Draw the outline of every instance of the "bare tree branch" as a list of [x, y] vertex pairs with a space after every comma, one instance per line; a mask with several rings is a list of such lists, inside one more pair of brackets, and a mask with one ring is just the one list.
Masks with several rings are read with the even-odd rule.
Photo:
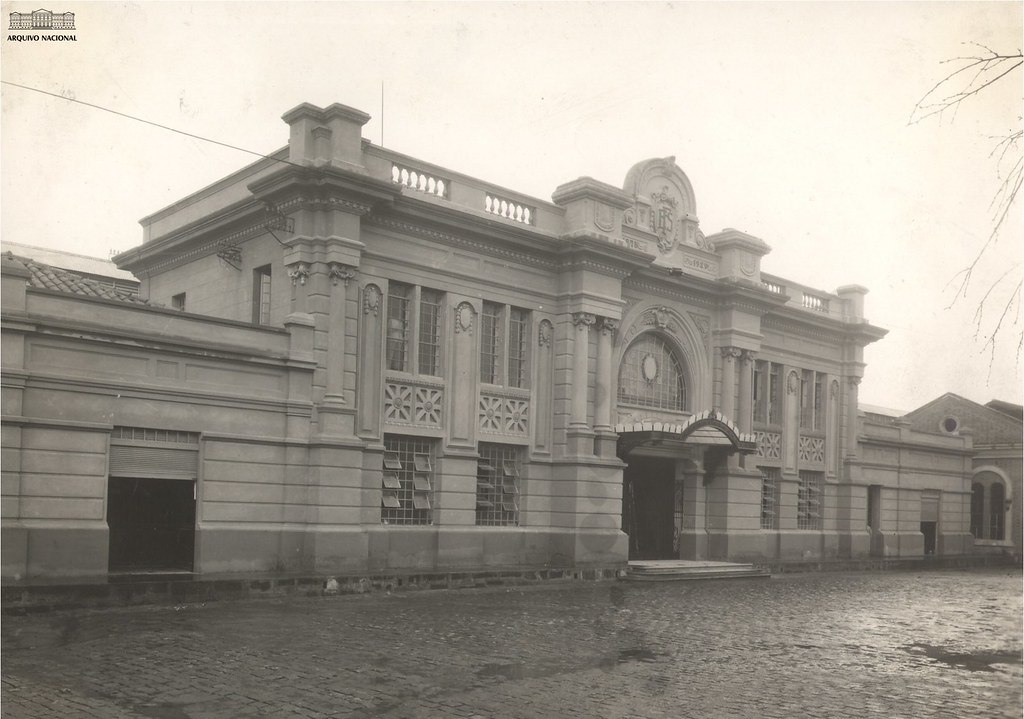
[[[941, 116], [950, 111], [954, 121], [962, 102], [978, 95], [1004, 79], [1024, 65], [1024, 56], [1020, 49], [1011, 54], [999, 53], [982, 43], [963, 43], [976, 49], [977, 53], [943, 60], [940, 64], [956, 67], [929, 89], [913, 107], [908, 124], [917, 124], [928, 118]], [[1021, 153], [1022, 129], [1017, 129], [997, 139], [988, 157], [995, 162], [996, 176], [1000, 181], [989, 205], [992, 221], [990, 232], [970, 263], [951, 277], [949, 284], [960, 282], [947, 309], [966, 297], [976, 270], [986, 254], [997, 241], [999, 234], [1017, 203], [1024, 178], [1024, 157]], [[996, 300], [995, 292], [1009, 276], [1020, 272], [1020, 262], [1010, 267], [997, 279], [989, 284], [976, 306], [973, 321], [975, 327], [974, 338], [986, 337], [981, 352], [989, 351], [989, 374], [994, 364], [1000, 333], [1007, 331], [1005, 324], [1008, 316], [1017, 309], [1012, 326], [1019, 327], [1022, 283], [1019, 275], [1015, 286], [1002, 306], [991, 332], [985, 333], [986, 307]], [[1024, 347], [1024, 331], [1018, 331], [1016, 353], [1018, 364]]]
[[[960, 62], [962, 66], [951, 72], [937, 82], [914, 106], [907, 124], [916, 124], [929, 117], [940, 115], [949, 110], [955, 112], [963, 101], [982, 92], [1024, 64], [1024, 56], [1018, 48], [1016, 54], [1000, 54], [979, 43], [965, 43], [984, 50], [987, 54], [957, 57], [942, 61], [943, 64]], [[975, 74], [964, 83], [958, 86], [960, 76], [973, 70]], [[935, 98], [938, 92], [947, 88], [954, 88], [953, 92], [940, 98]]]

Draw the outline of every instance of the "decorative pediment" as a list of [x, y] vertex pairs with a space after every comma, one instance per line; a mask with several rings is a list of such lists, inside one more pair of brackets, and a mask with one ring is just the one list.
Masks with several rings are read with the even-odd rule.
[[623, 189], [633, 197], [633, 206], [624, 211], [624, 224], [628, 227], [653, 235], [656, 239], [658, 249], [662, 255], [670, 254], [681, 244], [709, 250], [706, 241], [698, 226], [695, 198], [691, 184], [683, 172], [676, 166], [674, 157], [649, 159], [636, 165], [628, 172]]

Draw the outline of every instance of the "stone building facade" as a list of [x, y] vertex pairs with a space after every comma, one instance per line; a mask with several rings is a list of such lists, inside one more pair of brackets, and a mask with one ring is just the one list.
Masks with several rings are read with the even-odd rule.
[[1022, 554], [1022, 476], [1024, 472], [1024, 427], [1020, 405], [994, 400], [983, 406], [950, 392], [907, 414], [906, 422], [918, 431], [946, 437], [969, 436], [975, 451], [970, 469], [972, 495], [970, 529], [976, 549], [980, 551], [1012, 554], [1018, 557]]
[[[630, 168], [621, 188], [585, 177], [561, 185], [548, 203], [372, 144], [361, 137], [368, 115], [337, 103], [325, 109], [304, 104], [286, 113], [288, 146], [143, 220], [144, 244], [114, 259], [141, 280], [141, 303], [49, 289], [16, 257], [4, 262], [4, 572], [5, 576], [167, 569], [194, 571], [451, 571], [489, 568], [618, 566], [635, 557], [779, 560], [970, 552], [969, 436], [926, 438], [902, 428], [874, 424], [857, 411], [864, 347], [885, 335], [864, 318], [864, 288], [853, 284], [829, 293], [761, 271], [768, 244], [736, 229], [705, 235], [698, 223], [695, 190], [672, 158], [645, 160]], [[904, 462], [892, 473], [892, 453], [922, 442], [941, 458], [919, 458], [920, 471], [909, 481]], [[926, 528], [920, 518], [934, 509], [938, 519]]]

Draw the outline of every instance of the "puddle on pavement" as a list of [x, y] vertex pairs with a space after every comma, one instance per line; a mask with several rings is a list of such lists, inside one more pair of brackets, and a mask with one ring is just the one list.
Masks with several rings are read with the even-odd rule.
[[645, 663], [656, 663], [664, 656], [644, 648], [631, 648], [591, 658], [581, 657], [579, 662], [541, 662], [525, 663], [521, 662], [504, 664], [491, 663], [483, 665], [476, 673], [479, 678], [498, 677], [507, 680], [518, 680], [571, 673], [596, 668], [608, 670], [617, 666], [634, 662]]
[[1022, 652], [993, 651], [953, 652], [943, 647], [921, 643], [915, 643], [901, 647], [905, 652], [918, 656], [924, 656], [943, 663], [955, 668], [965, 669], [969, 671], [980, 671], [993, 672], [998, 671], [992, 664], [1022, 664]]

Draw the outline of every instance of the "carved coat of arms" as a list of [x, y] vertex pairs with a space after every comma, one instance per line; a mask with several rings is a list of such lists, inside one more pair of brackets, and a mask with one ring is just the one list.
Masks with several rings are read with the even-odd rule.
[[652, 205], [650, 219], [651, 231], [658, 235], [658, 246], [662, 253], [668, 253], [674, 248], [678, 240], [677, 199], [668, 193], [668, 187], [664, 186], [661, 192], [651, 194]]

